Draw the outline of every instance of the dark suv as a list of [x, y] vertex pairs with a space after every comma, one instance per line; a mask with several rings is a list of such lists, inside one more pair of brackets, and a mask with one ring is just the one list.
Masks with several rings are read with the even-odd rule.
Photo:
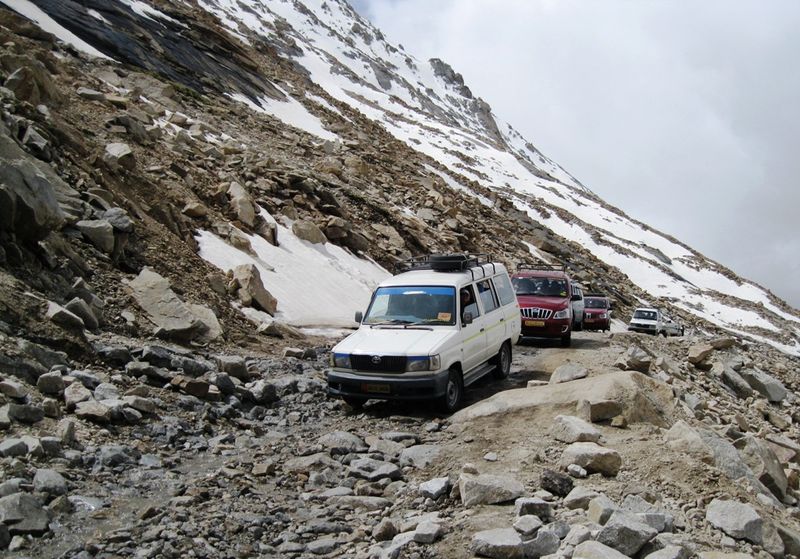
[[573, 321], [572, 300], [579, 300], [581, 296], [563, 267], [521, 264], [511, 278], [520, 308], [521, 318], [521, 337], [559, 338], [563, 347], [570, 346]]
[[587, 295], [584, 299], [584, 316], [583, 327], [588, 330], [601, 330], [604, 332], [610, 329], [611, 303], [607, 297], [598, 295]]

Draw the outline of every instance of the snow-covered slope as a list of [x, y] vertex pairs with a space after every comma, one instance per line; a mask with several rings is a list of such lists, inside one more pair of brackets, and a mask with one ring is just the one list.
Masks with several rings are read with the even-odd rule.
[[[218, 87], [231, 83], [227, 97], [312, 135], [320, 143], [340, 140], [337, 130], [326, 127], [325, 114], [336, 114], [340, 121], [350, 120], [335, 104], [350, 106], [429, 159], [423, 171], [442, 180], [454, 190], [472, 194], [486, 207], [495, 208], [499, 219], [505, 218], [500, 207], [513, 208], [618, 270], [645, 293], [643, 304], [668, 304], [724, 328], [800, 356], [800, 314], [763, 288], [741, 278], [682, 243], [639, 222], [607, 204], [557, 164], [543, 155], [507, 123], [498, 120], [485, 102], [472, 93], [459, 74], [441, 60], [421, 61], [400, 46], [390, 45], [379, 31], [361, 17], [343, 0], [197, 0], [205, 15], [219, 23], [233, 43], [278, 57], [330, 96], [326, 99], [313, 87], [301, 87], [298, 80], [286, 80], [250, 71], [237, 73], [238, 81], [219, 81]], [[179, 0], [149, 3], [142, 0], [113, 2], [116, 12], [97, 13], [103, 3], [90, 0], [86, 17], [111, 29], [124, 11], [157, 31], [163, 25], [164, 36], [175, 35], [167, 26], [182, 30], [185, 23], [175, 20], [171, 7], [185, 11], [187, 4]], [[55, 10], [49, 2], [0, 0], [15, 9], [19, 8], [78, 49], [97, 57], [96, 47], [73, 25], [79, 8], [73, 5], [72, 28], [67, 30], [38, 10]], [[300, 310], [286, 308], [286, 318], [300, 325], [310, 321]], [[543, 256], [521, 229], [519, 240], [529, 244], [533, 258]], [[323, 265], [338, 259], [340, 255], [326, 254], [316, 263]], [[278, 291], [280, 282], [294, 282], [291, 275], [272, 278]], [[223, 268], [233, 263], [208, 259]], [[207, 236], [205, 247], [214, 244]], [[216, 55], [214, 63], [225, 63]]]
[[[433, 158], [450, 171], [446, 181], [456, 189], [472, 191], [471, 180], [512, 200], [515, 206], [562, 237], [576, 242], [607, 263], [619, 269], [656, 301], [667, 301], [714, 324], [776, 346], [790, 353], [800, 354], [800, 317], [762, 288], [739, 278], [685, 245], [638, 222], [602, 202], [561, 167], [544, 156], [508, 124], [499, 121], [484, 102], [474, 96], [458, 75], [442, 61], [420, 61], [402, 48], [387, 44], [381, 33], [340, 0], [317, 0], [261, 2], [254, 0], [202, 0], [201, 5], [221, 19], [230, 32], [247, 42], [257, 34], [277, 44], [292, 44], [298, 48], [286, 49], [285, 54], [308, 71], [309, 78], [338, 100], [356, 108], [415, 149]], [[287, 103], [264, 98], [258, 104], [290, 124], [309, 131], [307, 116], [281, 109]], [[311, 108], [318, 100], [307, 98]]]

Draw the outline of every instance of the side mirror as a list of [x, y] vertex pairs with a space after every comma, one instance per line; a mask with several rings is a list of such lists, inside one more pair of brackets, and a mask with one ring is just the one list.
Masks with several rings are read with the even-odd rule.
[[362, 311], [357, 311], [355, 314], [355, 321], [360, 324], [361, 323], [363, 319], [363, 315]]
[[464, 325], [468, 325], [472, 323], [473, 321], [473, 316], [471, 312], [465, 312], [463, 318], [463, 323]]

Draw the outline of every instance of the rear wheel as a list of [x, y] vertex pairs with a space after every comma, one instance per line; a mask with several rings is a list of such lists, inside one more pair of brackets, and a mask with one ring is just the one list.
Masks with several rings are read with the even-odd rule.
[[456, 369], [450, 369], [445, 393], [440, 400], [440, 407], [446, 412], [451, 413], [460, 408], [463, 402], [464, 390], [462, 374]]
[[510, 372], [510, 369], [512, 357], [512, 351], [509, 342], [504, 342], [498, 353], [493, 359], [493, 361], [496, 365], [492, 372], [494, 378], [501, 379], [507, 378]]
[[562, 348], [563, 347], [570, 347], [571, 345], [571, 332], [568, 332], [568, 333], [562, 336], [560, 340]]

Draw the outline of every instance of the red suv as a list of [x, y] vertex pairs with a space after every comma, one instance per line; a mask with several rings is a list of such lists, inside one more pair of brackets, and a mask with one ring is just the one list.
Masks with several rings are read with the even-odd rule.
[[562, 267], [520, 264], [515, 274], [511, 277], [521, 311], [521, 337], [559, 338], [563, 347], [570, 346], [573, 319], [571, 301], [581, 296], [576, 292], [573, 296], [573, 283]]
[[610, 300], [604, 296], [587, 295], [584, 299], [585, 308], [584, 311], [584, 328], [588, 330], [601, 330], [604, 332], [610, 329], [610, 323], [611, 307]]

